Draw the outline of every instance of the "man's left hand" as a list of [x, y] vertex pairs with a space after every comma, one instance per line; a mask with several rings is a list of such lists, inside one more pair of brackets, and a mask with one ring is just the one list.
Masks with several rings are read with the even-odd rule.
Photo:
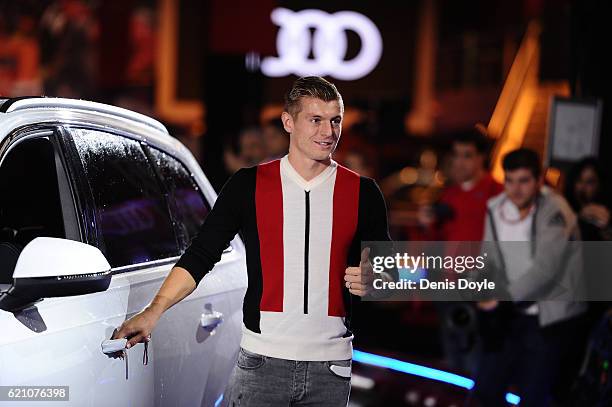
[[346, 268], [344, 279], [345, 280], [345, 284], [351, 294], [357, 295], [362, 297], [370, 293], [373, 289], [374, 272], [369, 256], [371, 248], [367, 247], [362, 250], [360, 264], [358, 267], [350, 267]]

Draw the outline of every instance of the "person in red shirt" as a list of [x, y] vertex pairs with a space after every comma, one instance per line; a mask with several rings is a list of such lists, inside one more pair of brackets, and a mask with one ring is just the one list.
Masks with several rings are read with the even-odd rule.
[[478, 241], [482, 240], [486, 210], [486, 203], [488, 199], [502, 192], [503, 186], [494, 180], [486, 170], [484, 165], [487, 151], [487, 139], [476, 129], [469, 132], [459, 134], [453, 141], [451, 170], [452, 184], [445, 188], [438, 203], [431, 206], [422, 207], [419, 212], [419, 222], [425, 229], [425, 235], [428, 240], [457, 241]]
[[[423, 207], [419, 210], [419, 222], [424, 233], [424, 240], [437, 241], [481, 241], [484, 233], [487, 200], [503, 191], [503, 186], [494, 180], [485, 167], [488, 144], [482, 133], [476, 128], [471, 131], [457, 135], [452, 144], [452, 158], [450, 172], [452, 183], [443, 190], [440, 200], [434, 205]], [[450, 367], [462, 372], [474, 373], [477, 363], [480, 348], [472, 304], [455, 302], [435, 302], [440, 320], [440, 337], [447, 362]], [[451, 272], [447, 277], [451, 279], [455, 276]], [[446, 255], [457, 255], [453, 252]]]

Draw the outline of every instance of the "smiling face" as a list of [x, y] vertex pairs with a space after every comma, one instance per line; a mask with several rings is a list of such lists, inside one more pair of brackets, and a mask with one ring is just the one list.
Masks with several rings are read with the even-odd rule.
[[316, 161], [327, 161], [336, 148], [341, 134], [343, 113], [338, 100], [326, 101], [311, 97], [301, 97], [300, 102], [300, 108], [294, 113], [282, 112], [282, 121], [285, 129], [290, 135], [290, 145], [289, 150], [291, 154]]

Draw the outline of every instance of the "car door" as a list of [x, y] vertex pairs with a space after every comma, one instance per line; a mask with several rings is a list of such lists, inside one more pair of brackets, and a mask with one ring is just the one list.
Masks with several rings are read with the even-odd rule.
[[[114, 287], [110, 292], [59, 298], [47, 298], [28, 309], [13, 313], [0, 311], [0, 386], [68, 386], [69, 402], [37, 402], [37, 405], [64, 405], [95, 406], [118, 405], [152, 405], [153, 373], [134, 362], [130, 369], [129, 383], [125, 376], [125, 362], [102, 354], [100, 343], [111, 336], [113, 329], [125, 318], [125, 303]], [[14, 133], [3, 147], [0, 159], [0, 228], [3, 240], [23, 245], [39, 236], [81, 240], [88, 233], [81, 221], [82, 208], [77, 203], [76, 191], [71, 184], [58, 133], [52, 129], [28, 129]], [[12, 270], [0, 270], [0, 277], [7, 286], [12, 282]]]
[[[246, 287], [246, 271], [243, 247], [236, 238], [223, 252], [221, 259], [204, 279], [193, 294], [177, 306], [177, 310], [171, 309], [166, 319], [162, 319], [156, 330], [156, 334], [179, 341], [183, 338], [193, 338], [187, 345], [187, 353], [171, 358], [159, 358], [160, 353], [177, 353], [169, 346], [156, 349], [158, 356], [156, 365], [158, 389], [164, 387], [170, 390], [158, 394], [163, 401], [172, 401], [181, 405], [198, 405], [211, 406], [220, 403], [238, 351], [241, 335], [242, 313], [242, 301]], [[199, 186], [195, 174], [202, 171], [197, 167], [191, 169], [177, 158], [153, 146], [147, 146], [145, 150], [154, 164], [169, 196], [170, 208], [177, 226], [180, 243], [185, 250], [196, 235], [211, 206], [203, 192], [209, 185]], [[200, 318], [199, 325], [196, 330], [198, 334], [194, 337], [194, 318], [203, 314], [205, 318]], [[180, 369], [197, 373], [188, 375], [180, 373]], [[162, 342], [168, 346], [173, 342]], [[206, 341], [210, 342], [207, 349]]]
[[[200, 168], [189, 169], [175, 158], [142, 141], [137, 141], [124, 134], [113, 134], [99, 130], [68, 128], [84, 168], [84, 175], [91, 190], [96, 225], [97, 245], [107, 257], [113, 269], [113, 282], [110, 288], [125, 306], [124, 315], [128, 318], [140, 311], [151, 301], [171, 268], [194, 236], [210, 206], [192, 174]], [[241, 309], [235, 298], [244, 295], [246, 270], [243, 253], [230, 245], [215, 268], [188, 297], [168, 310], [162, 317], [154, 331], [150, 349], [149, 362], [155, 373], [153, 394], [156, 405], [200, 405], [209, 406], [221, 399], [240, 340]], [[202, 326], [203, 318], [208, 327]]]

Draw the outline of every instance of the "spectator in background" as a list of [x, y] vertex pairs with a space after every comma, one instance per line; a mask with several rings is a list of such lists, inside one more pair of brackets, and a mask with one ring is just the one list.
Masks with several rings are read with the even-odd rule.
[[229, 146], [224, 153], [224, 158], [227, 170], [232, 174], [242, 167], [247, 167], [259, 164], [263, 161], [267, 154], [264, 143], [261, 130], [257, 127], [248, 127], [240, 132], [238, 143], [239, 151], [237, 155]]
[[288, 153], [289, 145], [289, 137], [284, 128], [280, 118], [268, 121], [263, 127], [262, 132], [264, 144], [266, 151], [266, 158], [262, 161], [271, 161], [278, 158], [281, 158]]
[[[576, 354], [577, 334], [584, 329], [582, 315], [585, 309], [584, 303], [560, 299], [580, 276], [582, 267], [580, 251], [571, 242], [579, 237], [576, 217], [563, 197], [548, 188], [544, 189], [540, 161], [536, 152], [525, 148], [509, 152], [502, 161], [505, 174], [504, 192], [488, 201], [484, 240], [494, 242], [498, 250], [488, 250], [486, 277], [498, 276], [497, 281], [506, 287], [495, 287], [508, 294], [508, 298], [494, 298], [478, 302], [482, 322], [483, 350], [475, 381], [474, 395], [481, 406], [505, 406], [505, 394], [510, 384], [517, 385], [522, 407], [548, 407], [553, 384], [559, 377], [559, 367], [567, 367], [566, 361]], [[527, 242], [521, 244], [507, 242]]]
[[612, 240], [612, 229], [610, 225], [610, 202], [607, 189], [608, 180], [599, 162], [593, 157], [587, 157], [575, 164], [568, 173], [565, 184], [565, 196], [571, 206], [578, 216], [582, 240], [590, 241]]
[[[451, 174], [454, 182], [443, 190], [440, 201], [432, 206], [424, 206], [419, 209], [418, 220], [426, 236], [421, 240], [442, 241], [481, 241], [484, 228], [487, 200], [502, 191], [502, 186], [494, 180], [484, 167], [488, 150], [487, 140], [480, 130], [476, 128], [468, 132], [460, 134], [453, 140], [452, 147]], [[453, 368], [463, 372], [474, 373], [479, 351], [478, 336], [473, 332], [474, 321], [468, 321], [461, 316], [473, 315], [473, 305], [468, 303], [441, 303], [436, 303], [440, 319], [440, 335], [447, 363]], [[446, 253], [452, 256], [456, 253]]]
[[[580, 228], [581, 240], [586, 241], [583, 245], [584, 279], [587, 299], [598, 299], [588, 303], [588, 312], [584, 322], [590, 330], [584, 330], [578, 350], [586, 349], [588, 339], [587, 333], [598, 325], [602, 317], [612, 309], [612, 301], [601, 301], [602, 284], [601, 273], [609, 273], [604, 264], [606, 255], [600, 252], [605, 249], [601, 244], [589, 243], [595, 241], [605, 241], [612, 240], [612, 228], [610, 224], [610, 218], [611, 204], [608, 192], [609, 179], [598, 160], [594, 157], [586, 157], [575, 164], [569, 171], [566, 177], [564, 191], [566, 199], [578, 216], [578, 224]], [[563, 375], [557, 385], [556, 392], [564, 398], [571, 383], [575, 379], [579, 363], [563, 365]], [[584, 352], [580, 352], [580, 356], [584, 356]]]
[[[142, 5], [132, 10], [129, 20], [128, 52], [129, 56], [126, 63], [124, 80], [125, 84], [112, 101], [112, 104], [154, 117], [156, 113], [153, 106], [155, 74], [155, 66], [157, 35], [157, 29], [153, 5], [147, 6]], [[109, 85], [106, 80], [100, 79], [104, 87], [108, 89]], [[191, 125], [197, 127], [196, 123]], [[110, 75], [107, 71], [106, 75]]]
[[487, 139], [479, 130], [475, 129], [468, 132], [457, 135], [452, 143], [451, 178], [453, 183], [445, 188], [438, 203], [432, 206], [425, 206], [420, 208], [418, 218], [419, 222], [424, 229], [426, 240], [463, 241], [481, 241], [483, 232], [486, 209], [486, 201], [502, 191], [502, 186], [492, 178], [485, 168], [485, 163], [488, 151]]
[[80, 0], [59, 0], [51, 3], [44, 12], [41, 18], [40, 23], [42, 53], [41, 57], [44, 70], [44, 83], [45, 93], [50, 96], [91, 99], [93, 94], [96, 69], [95, 43], [99, 34], [97, 22], [92, 9], [87, 2]]
[[0, 16], [0, 96], [9, 96], [38, 95], [42, 93], [40, 70], [40, 51], [36, 35], [36, 23], [35, 16], [26, 12], [19, 12], [15, 17], [12, 29], [8, 29], [9, 24], [7, 24], [8, 16]]

